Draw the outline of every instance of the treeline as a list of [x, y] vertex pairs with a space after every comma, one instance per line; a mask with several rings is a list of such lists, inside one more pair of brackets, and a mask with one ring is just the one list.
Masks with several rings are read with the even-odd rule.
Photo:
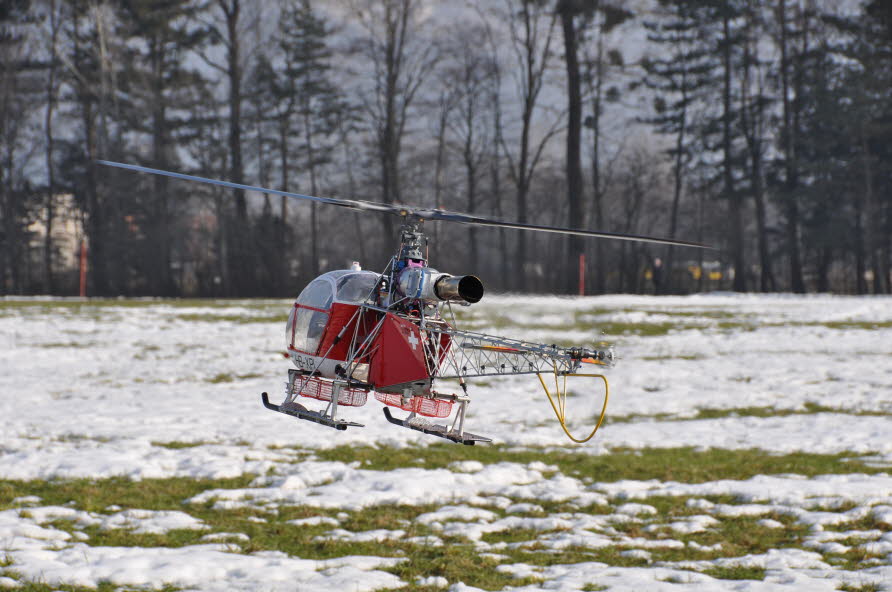
[[853, 5], [815, 0], [654, 0], [634, 5], [616, 0], [514, 0], [437, 2], [417, 0], [264, 0], [0, 0], [0, 294], [77, 294], [79, 244], [87, 245], [87, 292], [91, 295], [293, 296], [314, 275], [358, 261], [374, 270], [383, 267], [396, 245], [399, 219], [103, 167], [100, 158], [295, 192], [437, 207], [523, 222], [662, 236], [704, 242], [718, 247], [710, 251], [439, 224], [428, 225], [431, 265], [452, 273], [477, 273], [490, 289], [576, 293], [581, 254], [585, 254], [586, 293], [627, 292], [681, 293], [699, 290], [889, 293], [892, 240], [892, 4], [879, 0]]

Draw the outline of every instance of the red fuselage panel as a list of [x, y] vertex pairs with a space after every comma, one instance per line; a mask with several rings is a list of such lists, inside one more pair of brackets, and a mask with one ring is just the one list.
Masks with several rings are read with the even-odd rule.
[[387, 313], [381, 330], [372, 346], [373, 352], [370, 363], [369, 382], [379, 389], [394, 385], [430, 380], [430, 375], [426, 361], [424, 348], [418, 326], [408, 320], [398, 317], [391, 313]]
[[[361, 344], [374, 327], [377, 313], [373, 311], [365, 311], [354, 317], [360, 306], [341, 303], [335, 303], [331, 306], [329, 321], [317, 352], [317, 355], [341, 361], [345, 360], [355, 336], [356, 346]], [[360, 352], [358, 362], [363, 363], [367, 362], [367, 357]], [[335, 343], [337, 336], [347, 327], [339, 341]], [[359, 326], [356, 332], [358, 322]]]

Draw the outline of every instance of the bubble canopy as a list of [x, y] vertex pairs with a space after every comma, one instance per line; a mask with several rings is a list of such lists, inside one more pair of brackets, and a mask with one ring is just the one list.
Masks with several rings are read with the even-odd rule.
[[310, 283], [298, 296], [297, 304], [320, 309], [329, 309], [333, 302], [352, 304], [359, 304], [365, 301], [377, 284], [380, 274], [370, 271], [337, 270], [323, 274]]

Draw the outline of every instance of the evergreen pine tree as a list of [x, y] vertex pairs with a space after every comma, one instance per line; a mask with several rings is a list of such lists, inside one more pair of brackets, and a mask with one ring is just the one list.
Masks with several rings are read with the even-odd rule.
[[[288, 140], [283, 135], [281, 151], [297, 156], [297, 169], [305, 172], [308, 191], [314, 195], [318, 194], [321, 170], [331, 159], [339, 119], [346, 108], [342, 95], [332, 81], [331, 66], [332, 53], [327, 44], [331, 30], [324, 18], [315, 12], [309, 0], [293, 0], [286, 5], [281, 18], [277, 40], [284, 59], [284, 66], [278, 86], [281, 94], [280, 98], [288, 107], [280, 112], [287, 115], [288, 128], [296, 132], [289, 138], [296, 143], [291, 150], [283, 144]], [[319, 242], [317, 205], [314, 201], [311, 205], [310, 230], [311, 250], [310, 269], [314, 277], [319, 273]], [[283, 158], [282, 167], [294, 166]]]
[[[674, 145], [666, 151], [672, 160], [673, 195], [670, 216], [669, 238], [676, 238], [681, 199], [686, 190], [685, 186], [699, 141], [693, 130], [697, 112], [707, 97], [707, 86], [711, 81], [710, 74], [714, 66], [708, 48], [699, 42], [699, 29], [705, 8], [695, 3], [660, 0], [656, 19], [644, 21], [649, 40], [661, 48], [659, 55], [646, 58], [643, 63], [645, 73], [644, 84], [655, 92], [653, 116], [643, 119], [659, 133], [672, 137]], [[671, 245], [667, 250], [664, 267], [667, 271], [665, 281], [669, 292], [673, 290], [672, 272], [675, 251]]]
[[[165, 170], [179, 168], [177, 151], [178, 137], [188, 130], [190, 123], [185, 118], [192, 95], [191, 90], [203, 78], [199, 72], [186, 66], [186, 55], [205, 46], [208, 40], [208, 32], [194, 23], [200, 8], [190, 0], [123, 0], [118, 8], [120, 14], [118, 36], [126, 42], [128, 67], [122, 75], [126, 74], [127, 116], [130, 128], [148, 136], [151, 152], [148, 156], [150, 166]], [[144, 290], [153, 295], [172, 296], [179, 292], [172, 274], [173, 246], [183, 234], [174, 228], [177, 210], [182, 212], [187, 200], [171, 192], [179, 186], [163, 176], [154, 175], [146, 180], [150, 187], [140, 207], [138, 224], [145, 229], [145, 244], [137, 252], [146, 281]]]

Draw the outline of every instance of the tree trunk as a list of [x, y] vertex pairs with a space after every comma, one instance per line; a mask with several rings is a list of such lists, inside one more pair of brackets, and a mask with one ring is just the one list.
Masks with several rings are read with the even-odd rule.
[[749, 158], [749, 168], [750, 188], [753, 195], [756, 213], [757, 233], [760, 267], [759, 290], [765, 292], [775, 290], [775, 285], [767, 238], [764, 187], [762, 176], [762, 152], [764, 111], [762, 104], [762, 88], [760, 79], [755, 99], [750, 98], [750, 89], [752, 85], [750, 74], [754, 67], [758, 67], [758, 46], [751, 32], [752, 11], [747, 17], [747, 34], [743, 44], [744, 50], [744, 62], [742, 66], [741, 96], [740, 109], [742, 130], [746, 139]]
[[[313, 135], [311, 118], [312, 116], [311, 110], [309, 105], [303, 105], [303, 118], [306, 152], [307, 166], [310, 177], [310, 187], [311, 195], [316, 196], [318, 192], [316, 168], [316, 157], [313, 142]], [[318, 276], [320, 272], [319, 257], [319, 246], [318, 225], [317, 204], [314, 200], [311, 204], [311, 267], [314, 277]]]
[[829, 271], [832, 261], [832, 249], [828, 246], [822, 246], [819, 250], [817, 273], [817, 283], [816, 287], [818, 292], [825, 293], [830, 291]]
[[[225, 70], [229, 83], [228, 104], [229, 108], [228, 125], [228, 149], [230, 164], [229, 181], [240, 184], [244, 184], [244, 171], [241, 135], [242, 79], [240, 43], [238, 26], [240, 15], [240, 0], [217, 0], [225, 17], [227, 33], [227, 64]], [[247, 211], [246, 192], [236, 188], [233, 192], [235, 204], [235, 217], [231, 224], [229, 251], [230, 278], [237, 295], [248, 295], [256, 289], [253, 283], [253, 271], [251, 263], [252, 231]]]
[[866, 267], [865, 264], [865, 243], [864, 234], [865, 230], [863, 220], [863, 198], [856, 195], [853, 201], [854, 209], [854, 223], [855, 229], [854, 244], [855, 266], [855, 279], [856, 293], [862, 295], [867, 293], [867, 284], [865, 276]]
[[[676, 236], [679, 209], [683, 186], [684, 170], [684, 154], [687, 119], [687, 91], [686, 70], [683, 70], [681, 83], [682, 105], [678, 132], [676, 136], [675, 157], [675, 163], [673, 173], [673, 198], [670, 217], [670, 229], [669, 238], [673, 240]], [[664, 268], [664, 277], [662, 283], [656, 285], [657, 294], [661, 291], [671, 293], [675, 290], [673, 275], [674, 257], [674, 248], [671, 244], [668, 248]]]
[[[569, 209], [569, 227], [574, 228], [584, 228], [583, 193], [583, 184], [581, 158], [582, 107], [580, 73], [578, 58], [578, 44], [574, 18], [574, 12], [569, 0], [560, 0], [558, 7], [562, 25], [565, 49], [565, 62], [567, 74], [568, 112], [568, 125], [566, 137], [566, 157], [567, 197]], [[585, 247], [582, 237], [572, 235], [568, 237], [570, 270], [578, 267], [574, 264]], [[575, 293], [578, 280], [574, 282], [574, 273], [563, 273], [566, 278], [565, 291], [569, 293]]]
[[55, 290], [55, 285], [53, 269], [53, 243], [52, 236], [54, 217], [55, 171], [54, 162], [54, 153], [55, 141], [53, 123], [53, 118], [57, 95], [56, 71], [57, 65], [57, 46], [59, 26], [56, 0], [49, 0], [48, 12], [50, 28], [50, 52], [45, 115], [44, 121], [46, 142], [47, 192], [45, 210], [45, 222], [46, 234], [44, 240], [44, 289], [47, 294], [53, 294]]
[[[501, 116], [501, 105], [499, 92], [501, 84], [500, 70], [496, 62], [495, 76], [496, 80], [490, 99], [492, 103], [493, 115], [493, 145], [494, 153], [490, 165], [490, 175], [491, 191], [494, 202], [493, 209], [495, 216], [499, 219], [503, 219], [501, 184], [501, 173], [500, 148], [503, 135]], [[500, 273], [499, 278], [501, 285], [501, 289], [507, 291], [510, 286], [509, 266], [505, 260], [508, 250], [506, 233], [504, 228], [498, 228], [498, 237], [499, 251], [496, 263]]]
[[798, 179], [795, 146], [796, 146], [795, 136], [797, 132], [793, 124], [793, 113], [794, 107], [791, 102], [789, 91], [789, 64], [786, 17], [786, 0], [780, 0], [778, 10], [780, 29], [781, 75], [783, 102], [783, 126], [785, 173], [784, 193], [787, 233], [787, 248], [790, 267], [791, 290], [796, 293], [804, 293], [805, 289], [799, 241], [799, 210], [797, 192]]
[[[447, 117], [449, 112], [448, 105], [448, 100], [441, 95], [440, 100], [440, 107], [437, 131], [437, 146], [435, 162], [434, 191], [434, 208], [442, 208], [443, 172], [445, 166], [446, 138]], [[434, 225], [432, 229], [432, 238], [431, 259], [438, 262], [440, 253], [438, 230], [439, 225]], [[473, 261], [476, 253], [468, 252], [468, 260]]]
[[85, 189], [87, 209], [87, 232], [89, 239], [89, 255], [88, 272], [92, 290], [88, 290], [88, 294], [95, 296], [109, 296], [109, 286], [107, 272], [107, 263], [105, 251], [105, 227], [104, 212], [99, 200], [95, 159], [96, 159], [96, 124], [91, 101], [88, 96], [82, 106], [82, 119], [85, 131], [86, 151], [86, 170]]
[[[170, 271], [171, 255], [169, 228], [169, 189], [168, 176], [152, 175], [153, 192], [151, 209], [153, 213], [151, 224], [152, 232], [150, 249], [156, 250], [148, 261], [152, 271], [149, 288], [151, 294], [169, 297], [175, 295], [175, 289]], [[150, 55], [153, 79], [152, 83], [153, 91], [152, 133], [153, 153], [153, 167], [165, 170], [169, 168], [166, 157], [167, 149], [167, 128], [162, 65], [164, 60], [160, 46], [162, 42], [156, 38], [149, 41]]]
[[[596, 230], [604, 230], [603, 203], [603, 191], [600, 164], [600, 119], [602, 106], [603, 76], [603, 34], [599, 31], [596, 67], [596, 79], [592, 102], [593, 106], [592, 123], [593, 140], [592, 151], [592, 183], [594, 223]], [[595, 251], [595, 293], [602, 294], [606, 292], [607, 287], [606, 280], [607, 268], [604, 263], [604, 240], [596, 240], [594, 245]]]
[[732, 112], [731, 79], [732, 65], [731, 61], [730, 30], [730, 16], [727, 8], [722, 12], [723, 30], [723, 89], [722, 98], [723, 106], [722, 129], [723, 171], [723, 192], [730, 205], [731, 246], [733, 263], [735, 274], [733, 285], [734, 290], [740, 292], [746, 292], [746, 269], [744, 253], [744, 235], [742, 205], [740, 197], [735, 191], [733, 179], [733, 159], [731, 139], [731, 120]]

